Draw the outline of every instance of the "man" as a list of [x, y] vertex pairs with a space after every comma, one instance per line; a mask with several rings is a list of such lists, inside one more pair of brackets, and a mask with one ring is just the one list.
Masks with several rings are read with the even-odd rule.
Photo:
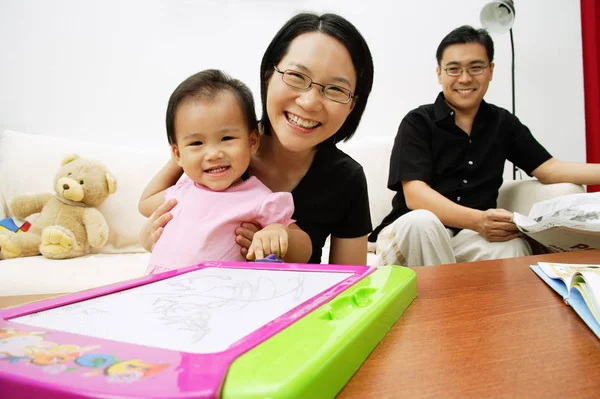
[[401, 264], [409, 266], [430, 265], [531, 255], [531, 247], [520, 235], [509, 211], [496, 208], [497, 195], [501, 185], [505, 161], [509, 161], [544, 184], [567, 182], [579, 184], [600, 184], [600, 165], [565, 162], [555, 159], [535, 139], [527, 127], [508, 111], [487, 103], [483, 99], [493, 75], [493, 42], [486, 30], [477, 30], [469, 26], [462, 26], [449, 33], [439, 45], [436, 55], [438, 64], [436, 70], [442, 89], [434, 104], [422, 106], [410, 112], [401, 122], [391, 157], [388, 188], [397, 192], [392, 202], [393, 210], [370, 236], [368, 241], [375, 242], [381, 264]]

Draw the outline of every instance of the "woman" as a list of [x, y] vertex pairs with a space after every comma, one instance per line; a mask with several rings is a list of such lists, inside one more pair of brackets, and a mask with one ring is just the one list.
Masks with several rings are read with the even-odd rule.
[[[292, 218], [312, 239], [312, 254], [309, 263], [320, 263], [323, 246], [327, 237], [331, 235], [329, 264], [365, 264], [367, 255], [367, 237], [371, 229], [366, 178], [361, 165], [335, 147], [336, 142], [348, 140], [355, 132], [363, 114], [373, 81], [373, 65], [370, 51], [363, 37], [350, 22], [335, 14], [318, 15], [303, 13], [292, 17], [278, 32], [266, 50], [261, 63], [262, 135], [260, 147], [252, 159], [249, 171], [273, 191], [291, 191], [296, 209]], [[173, 200], [163, 203], [151, 217], [142, 232], [142, 241], [147, 249], [151, 248], [172, 216], [169, 211], [175, 204]], [[254, 233], [260, 228], [250, 223], [245, 223], [235, 231], [242, 254], [246, 254]], [[179, 169], [170, 172], [169, 178], [173, 185], [183, 172]]]

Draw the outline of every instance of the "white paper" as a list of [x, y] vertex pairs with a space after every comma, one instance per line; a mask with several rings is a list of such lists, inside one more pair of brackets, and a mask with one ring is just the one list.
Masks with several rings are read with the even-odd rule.
[[515, 223], [526, 228], [530, 232], [537, 232], [553, 227], [569, 227], [589, 231], [600, 231], [600, 193], [583, 193], [567, 195], [539, 202], [533, 205], [531, 209], [528, 217], [521, 215], [515, 214]]
[[552, 217], [557, 217], [569, 220], [577, 216], [576, 213], [576, 209], [568, 209], [571, 208], [576, 208], [579, 206], [585, 206], [585, 208], [590, 208], [597, 211], [600, 209], [600, 193], [582, 193], [578, 194], [572, 194], [554, 198], [538, 202], [533, 205], [529, 214], [529, 218], [538, 221]]

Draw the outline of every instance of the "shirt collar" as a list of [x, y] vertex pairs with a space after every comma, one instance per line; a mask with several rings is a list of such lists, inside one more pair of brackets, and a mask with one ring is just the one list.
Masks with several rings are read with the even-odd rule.
[[435, 122], [439, 122], [453, 115], [453, 111], [446, 102], [444, 97], [443, 92], [440, 92], [437, 97], [434, 104], [434, 110]]
[[[437, 97], [434, 104], [434, 110], [435, 122], [439, 122], [451, 116], [454, 116], [454, 110], [448, 105], [442, 92], [440, 92]], [[483, 99], [482, 101], [475, 119], [480, 115], [485, 116], [489, 115], [491, 108]]]

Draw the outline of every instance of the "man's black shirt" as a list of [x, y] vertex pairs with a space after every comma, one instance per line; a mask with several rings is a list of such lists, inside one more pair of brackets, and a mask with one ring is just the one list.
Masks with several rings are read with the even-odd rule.
[[475, 209], [484, 210], [495, 208], [499, 189], [503, 181], [504, 163], [508, 160], [530, 175], [532, 171], [552, 157], [544, 147], [535, 140], [528, 128], [507, 110], [482, 101], [469, 135], [456, 125], [454, 112], [446, 102], [442, 92], [433, 104], [424, 105], [408, 113], [401, 123], [395, 141], [391, 157], [388, 188], [397, 192], [392, 201], [393, 210], [373, 232], [369, 237], [369, 241], [375, 242], [380, 231], [410, 210], [407, 206], [402, 188], [402, 181], [420, 180], [426, 183], [433, 189], [458, 204]]

